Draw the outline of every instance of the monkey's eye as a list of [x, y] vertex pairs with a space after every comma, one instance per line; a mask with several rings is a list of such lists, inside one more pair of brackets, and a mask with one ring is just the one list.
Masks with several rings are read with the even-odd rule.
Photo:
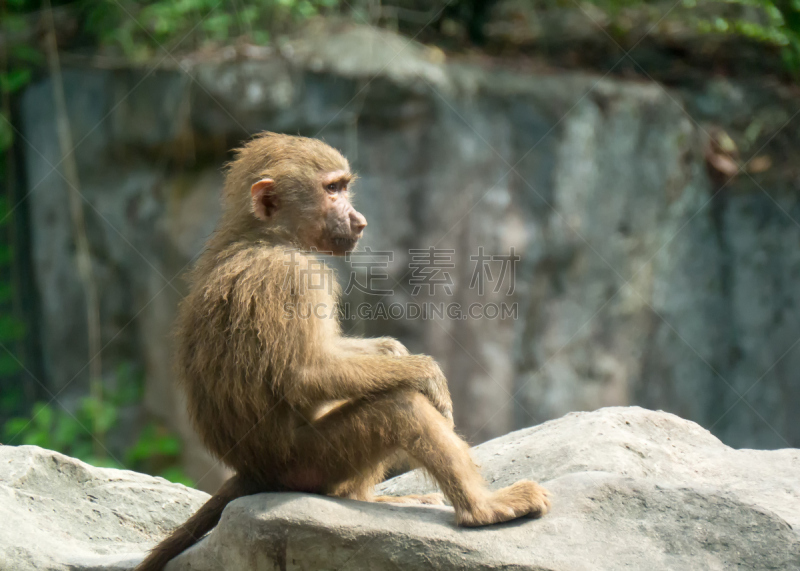
[[326, 190], [329, 192], [336, 192], [338, 189], [338, 184], [334, 182], [335, 183], [330, 183], [326, 185]]

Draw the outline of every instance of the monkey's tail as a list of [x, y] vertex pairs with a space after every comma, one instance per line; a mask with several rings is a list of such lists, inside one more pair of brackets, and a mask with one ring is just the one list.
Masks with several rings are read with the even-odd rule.
[[133, 571], [161, 571], [170, 560], [194, 544], [218, 523], [222, 513], [227, 504], [240, 497], [253, 494], [264, 490], [259, 488], [253, 483], [246, 480], [240, 476], [236, 475], [227, 480], [213, 496], [191, 517], [168, 537], [151, 550], [145, 559]]

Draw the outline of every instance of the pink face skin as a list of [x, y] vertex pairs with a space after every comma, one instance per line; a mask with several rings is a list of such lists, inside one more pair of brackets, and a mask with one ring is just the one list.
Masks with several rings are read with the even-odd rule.
[[365, 217], [353, 208], [348, 196], [348, 186], [352, 178], [350, 172], [341, 170], [327, 173], [321, 177], [321, 185], [325, 195], [324, 202], [325, 224], [319, 249], [331, 252], [335, 255], [342, 255], [354, 249], [367, 224]]
[[[354, 209], [348, 197], [348, 186], [353, 177], [349, 171], [341, 170], [325, 173], [319, 177], [319, 196], [321, 201], [321, 221], [315, 230], [309, 229], [312, 235], [306, 234], [311, 246], [322, 252], [328, 252], [340, 256], [354, 249], [367, 224], [365, 217]], [[268, 221], [278, 214], [281, 206], [279, 198], [274, 194], [275, 182], [271, 179], [265, 178], [252, 185], [251, 190], [254, 214], [261, 220]]]

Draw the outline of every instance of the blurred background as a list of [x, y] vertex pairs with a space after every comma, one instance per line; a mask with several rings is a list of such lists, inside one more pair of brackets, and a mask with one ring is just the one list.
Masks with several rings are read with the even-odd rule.
[[[800, 447], [800, 59], [800, 3], [796, 0], [687, 0], [655, 2], [624, 0], [107, 0], [42, 3], [34, 0], [0, 0], [0, 186], [0, 442], [48, 447], [99, 465], [127, 467], [213, 491], [225, 475], [195, 438], [172, 378], [170, 333], [177, 305], [188, 289], [184, 276], [218, 219], [223, 165], [237, 145], [263, 129], [319, 137], [343, 151], [359, 175], [356, 203], [371, 223], [359, 248], [393, 253], [381, 271], [392, 294], [374, 296], [354, 288], [345, 298], [353, 303], [438, 302], [513, 304], [516, 316], [459, 320], [446, 317], [349, 319], [342, 326], [350, 335], [395, 335], [413, 351], [435, 355], [451, 382], [458, 431], [473, 444], [575, 411], [621, 404], [663, 409], [699, 423], [730, 446], [760, 448]], [[448, 250], [448, 287], [414, 293], [410, 249]], [[479, 247], [488, 255], [519, 254], [512, 288], [470, 288]], [[352, 267], [336, 260], [344, 286]]]

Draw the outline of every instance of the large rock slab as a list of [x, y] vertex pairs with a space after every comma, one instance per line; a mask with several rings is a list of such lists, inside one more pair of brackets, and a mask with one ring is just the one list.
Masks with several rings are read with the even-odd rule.
[[[730, 449], [698, 425], [670, 414], [635, 408], [609, 408], [591, 413], [577, 413], [490, 441], [473, 450], [489, 484], [496, 489], [524, 477], [543, 482], [553, 494], [553, 511], [541, 520], [521, 520], [481, 529], [456, 528], [451, 507], [416, 507], [366, 503], [302, 494], [259, 494], [230, 503], [215, 531], [170, 563], [167, 571], [374, 569], [546, 569], [550, 570], [677, 569], [800, 569], [800, 450], [759, 451]], [[74, 459], [32, 446], [0, 448], [0, 571], [131, 569], [153, 545], [196, 510], [209, 497], [203, 493], [134, 472], [92, 467]], [[413, 471], [378, 486], [382, 493], [400, 494], [433, 490], [432, 483]]]
[[[759, 451], [730, 449], [700, 426], [670, 414], [635, 408], [609, 408], [590, 413], [570, 413], [563, 418], [498, 438], [475, 448], [474, 454], [492, 488], [499, 488], [523, 477], [543, 482], [553, 494], [553, 512], [539, 520], [522, 520], [481, 529], [461, 529], [454, 526], [452, 508], [380, 505], [299, 494], [265, 494], [239, 499], [228, 506], [218, 527], [204, 540], [174, 560], [167, 571], [267, 570], [502, 569], [573, 570], [656, 569], [800, 569], [800, 450]], [[400, 494], [433, 490], [432, 484], [414, 471], [378, 486], [385, 493]]]
[[122, 470], [95, 468], [75, 459], [34, 446], [0, 446], [0, 571], [75, 571], [131, 569], [143, 556], [143, 552], [185, 520], [205, 502], [208, 496], [202, 492], [139, 473]]

